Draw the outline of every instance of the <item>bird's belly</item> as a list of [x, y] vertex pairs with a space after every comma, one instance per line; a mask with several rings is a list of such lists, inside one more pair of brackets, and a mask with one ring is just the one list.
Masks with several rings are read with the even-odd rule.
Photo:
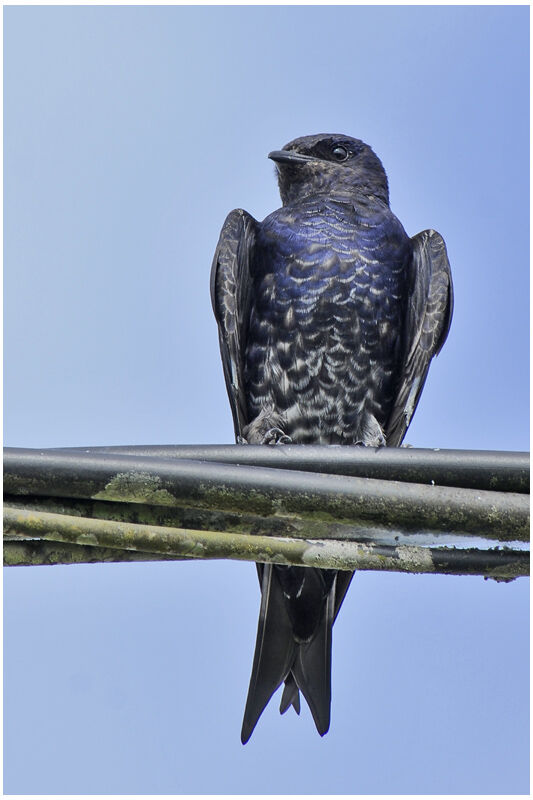
[[253, 308], [250, 323], [249, 344], [246, 355], [245, 372], [250, 419], [270, 412], [277, 425], [296, 443], [352, 443], [375, 439], [376, 425], [383, 426], [393, 401], [395, 384], [396, 350], [400, 325], [400, 306], [388, 291], [368, 274], [357, 276], [353, 274], [337, 276], [317, 276], [302, 290], [301, 282], [284, 274], [279, 282], [267, 279], [266, 297]]

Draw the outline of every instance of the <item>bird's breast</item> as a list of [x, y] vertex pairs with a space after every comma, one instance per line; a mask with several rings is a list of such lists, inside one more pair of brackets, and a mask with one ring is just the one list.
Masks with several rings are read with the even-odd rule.
[[290, 430], [291, 418], [305, 416], [311, 433], [300, 441], [316, 440], [318, 429], [326, 430], [325, 441], [343, 440], [335, 431], [354, 432], [368, 402], [379, 395], [386, 405], [391, 402], [398, 345], [404, 317], [404, 274], [406, 263], [406, 245], [375, 226], [355, 225], [353, 213], [348, 220], [334, 209], [328, 213], [311, 213], [311, 209], [281, 210], [261, 223], [254, 264], [254, 296], [251, 313], [246, 358], [246, 378], [254, 414], [262, 406], [272, 406], [284, 413]]
[[334, 315], [336, 307], [344, 318], [348, 312], [364, 319], [371, 311], [374, 321], [384, 320], [401, 300], [407, 250], [405, 242], [392, 236], [383, 220], [366, 221], [353, 213], [347, 216], [328, 206], [322, 209], [279, 210], [284, 213], [270, 215], [262, 224], [258, 239], [255, 280], [255, 297], [257, 309], [274, 323], [281, 324], [280, 316], [291, 309], [289, 324], [323, 321], [324, 315]]

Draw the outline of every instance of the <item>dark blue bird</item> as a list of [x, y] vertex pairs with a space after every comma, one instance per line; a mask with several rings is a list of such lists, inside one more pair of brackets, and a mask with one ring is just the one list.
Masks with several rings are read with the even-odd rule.
[[[283, 206], [259, 223], [244, 210], [233, 210], [225, 221], [214, 258], [211, 287], [225, 377], [238, 442], [270, 444], [309, 443], [399, 447], [415, 411], [431, 361], [446, 340], [452, 313], [452, 283], [444, 240], [432, 229], [410, 238], [389, 207], [388, 181], [380, 160], [366, 143], [337, 133], [298, 138], [268, 156], [276, 162]], [[285, 681], [280, 712], [292, 705], [299, 714], [301, 690], [311, 710], [318, 731], [322, 736], [330, 726], [332, 626], [352, 577], [350, 572], [257, 564], [262, 595], [256, 648], [241, 737], [245, 744], [274, 691]]]

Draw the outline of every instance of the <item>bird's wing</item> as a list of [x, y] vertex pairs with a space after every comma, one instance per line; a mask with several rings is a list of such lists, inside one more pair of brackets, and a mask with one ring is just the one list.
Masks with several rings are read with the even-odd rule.
[[243, 357], [249, 319], [252, 286], [251, 269], [257, 223], [255, 219], [244, 210], [238, 209], [230, 212], [223, 225], [214, 257], [211, 273], [211, 297], [215, 316], [218, 324], [220, 348], [225, 379], [233, 416], [236, 437], [240, 436], [247, 421], [247, 416], [243, 377]]
[[412, 250], [409, 279], [409, 290], [403, 365], [394, 405], [384, 430], [388, 446], [399, 446], [409, 425], [419, 400], [427, 375], [431, 359], [439, 353], [447, 337], [451, 321], [453, 308], [453, 288], [449, 262], [444, 241], [436, 231], [426, 230], [411, 238]]

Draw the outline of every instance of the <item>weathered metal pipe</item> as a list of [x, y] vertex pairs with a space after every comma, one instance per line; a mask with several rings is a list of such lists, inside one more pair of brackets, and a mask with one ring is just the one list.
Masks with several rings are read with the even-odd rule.
[[4, 566], [40, 566], [82, 564], [130, 562], [165, 561], [178, 561], [188, 560], [183, 557], [147, 553], [121, 549], [94, 547], [86, 545], [71, 544], [46, 540], [27, 540], [5, 540], [3, 544], [3, 560]]
[[4, 491], [14, 495], [47, 495], [165, 506], [187, 505], [253, 514], [265, 517], [294, 514], [300, 517], [341, 523], [372, 524], [391, 529], [399, 528], [416, 531], [436, 530], [497, 536], [501, 540], [527, 540], [529, 536], [529, 498], [522, 494], [446, 487], [267, 468], [125, 455], [83, 453], [79, 451], [39, 451], [7, 448], [5, 452]]
[[194, 460], [315, 472], [450, 486], [498, 491], [521, 492], [528, 493], [530, 485], [529, 452], [407, 448], [374, 448], [322, 445], [290, 445], [271, 447], [256, 445], [243, 446], [235, 445], [152, 445], [75, 448], [60, 448], [65, 452], [77, 452], [111, 454]]
[[[332, 539], [393, 546], [400, 545], [438, 547], [449, 546], [465, 548], [489, 549], [504, 543], [495, 533], [487, 536], [477, 533], [456, 533], [438, 530], [415, 531], [403, 529], [399, 526], [385, 528], [377, 523], [340, 523], [334, 521], [301, 517], [295, 514], [286, 515], [278, 514], [266, 517], [253, 514], [187, 506], [164, 506], [74, 498], [5, 495], [3, 503], [14, 508], [142, 524], [200, 530], [210, 530], [257, 535], [312, 539]], [[527, 549], [527, 543], [506, 540], [505, 544], [521, 550]]]
[[529, 574], [529, 554], [524, 552], [499, 550], [484, 551], [400, 546], [392, 547], [335, 541], [319, 541], [257, 536], [214, 531], [197, 531], [99, 520], [4, 507], [4, 528], [8, 534], [24, 535], [71, 544], [108, 548], [126, 549], [149, 553], [207, 559], [218, 558], [350, 570], [384, 570], [414, 573], [475, 574], [502, 580]]

